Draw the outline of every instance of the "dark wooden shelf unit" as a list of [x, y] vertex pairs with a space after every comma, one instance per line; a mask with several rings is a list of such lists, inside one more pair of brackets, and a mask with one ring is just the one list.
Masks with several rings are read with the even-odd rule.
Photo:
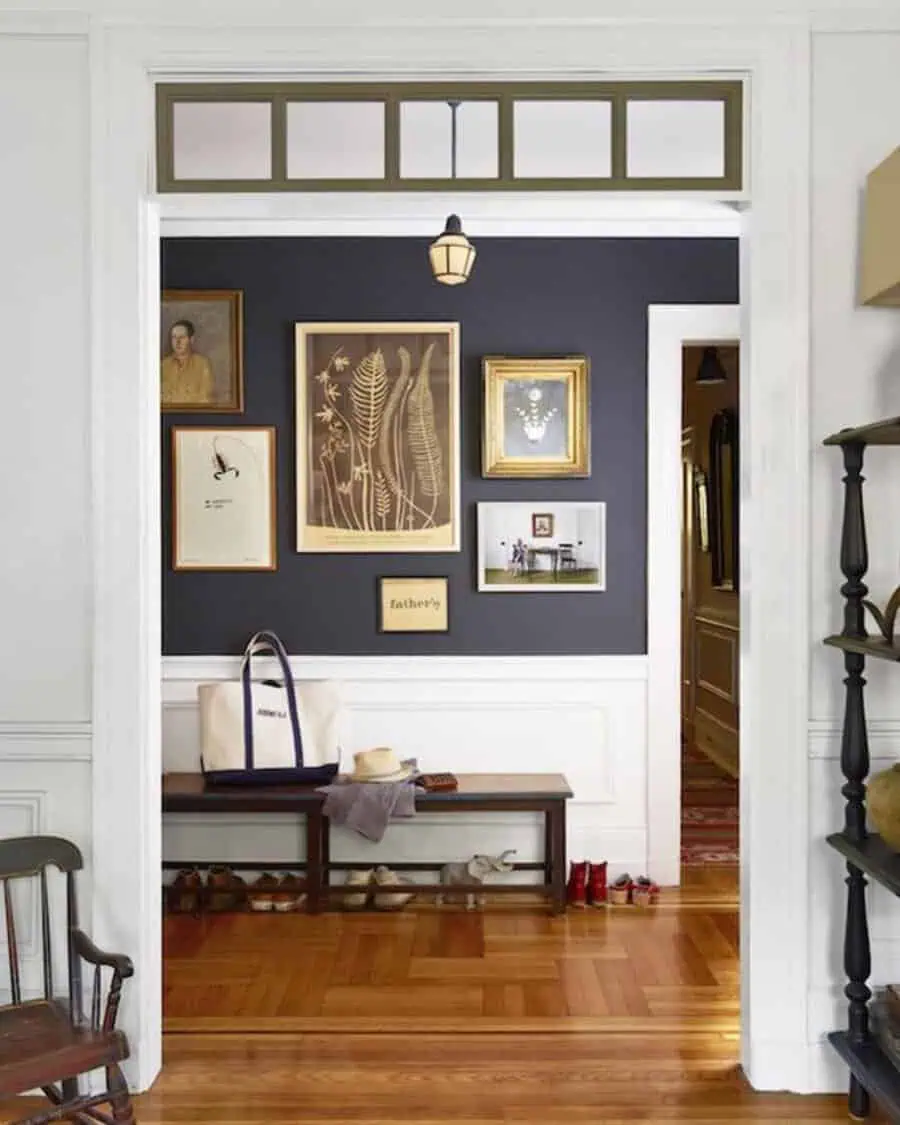
[[843, 446], [855, 444], [862, 445], [900, 445], [900, 416], [857, 427], [853, 427], [841, 430], [825, 439], [824, 445], [839, 445]]
[[862, 637], [847, 636], [839, 634], [825, 638], [825, 644], [848, 652], [890, 661], [900, 661], [900, 647], [896, 644], [891, 645], [881, 638], [872, 636]]
[[900, 1072], [892, 1060], [883, 1052], [875, 1041], [869, 1038], [861, 1043], [854, 1043], [846, 1030], [829, 1033], [828, 1040], [847, 1064], [853, 1074], [863, 1086], [895, 1120], [900, 1120]]
[[864, 450], [870, 445], [900, 445], [900, 417], [841, 431], [827, 438], [824, 444], [841, 447], [845, 474], [840, 566], [846, 580], [841, 588], [844, 601], [842, 633], [824, 639], [826, 644], [843, 651], [846, 692], [840, 763], [846, 781], [841, 791], [845, 799], [843, 831], [826, 837], [829, 844], [845, 858], [847, 867], [847, 898], [844, 940], [844, 966], [848, 981], [844, 990], [847, 1001], [848, 1030], [831, 1032], [828, 1040], [850, 1068], [849, 1115], [862, 1121], [870, 1114], [870, 1098], [875, 1097], [894, 1122], [900, 1123], [900, 1067], [881, 1050], [871, 1033], [869, 1016], [871, 959], [865, 889], [868, 877], [900, 896], [900, 856], [866, 828], [866, 780], [870, 766], [864, 702], [864, 673], [866, 657], [900, 662], [900, 647], [867, 635], [864, 620], [868, 588], [863, 580], [869, 565], [862, 491]]
[[892, 849], [876, 834], [870, 834], [861, 842], [853, 842], [843, 833], [836, 833], [827, 837], [827, 842], [850, 862], [892, 893], [900, 897], [900, 855]]

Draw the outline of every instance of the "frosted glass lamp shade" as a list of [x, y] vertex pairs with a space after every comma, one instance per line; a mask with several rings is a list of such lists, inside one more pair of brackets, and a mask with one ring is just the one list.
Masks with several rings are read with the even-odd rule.
[[460, 218], [454, 214], [448, 217], [444, 231], [429, 247], [429, 256], [433, 273], [436, 280], [444, 284], [453, 285], [464, 283], [470, 275], [476, 254], [475, 248], [462, 232]]

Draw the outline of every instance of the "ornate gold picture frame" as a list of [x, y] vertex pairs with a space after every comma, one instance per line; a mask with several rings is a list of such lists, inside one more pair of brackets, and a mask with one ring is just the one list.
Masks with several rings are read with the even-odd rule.
[[584, 355], [555, 358], [522, 358], [487, 356], [482, 360], [484, 393], [482, 448], [482, 476], [488, 477], [523, 478], [590, 477], [589, 361]]

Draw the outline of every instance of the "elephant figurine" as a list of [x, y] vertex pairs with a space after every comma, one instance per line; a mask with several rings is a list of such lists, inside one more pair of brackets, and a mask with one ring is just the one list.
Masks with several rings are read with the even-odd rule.
[[[475, 853], [468, 861], [447, 863], [440, 870], [440, 883], [448, 887], [455, 885], [475, 882], [484, 883], [488, 875], [495, 872], [506, 873], [514, 870], [514, 865], [506, 859], [517, 853], [512, 849], [503, 852], [500, 856], [489, 856]], [[483, 906], [486, 897], [468, 890], [466, 894], [466, 909], [473, 910], [476, 905]], [[435, 900], [440, 907], [445, 900], [445, 892], [440, 892]]]

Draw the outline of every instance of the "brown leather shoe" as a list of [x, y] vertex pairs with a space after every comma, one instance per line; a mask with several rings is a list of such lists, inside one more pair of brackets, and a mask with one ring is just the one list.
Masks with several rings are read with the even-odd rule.
[[270, 873], [266, 872], [254, 881], [248, 892], [248, 899], [251, 911], [259, 912], [272, 911], [275, 907], [275, 895], [279, 888], [278, 880]]
[[305, 881], [302, 877], [289, 873], [283, 876], [278, 884], [278, 889], [273, 898], [273, 907], [276, 912], [289, 912], [298, 910], [306, 900]]
[[200, 901], [203, 889], [203, 882], [200, 873], [195, 869], [186, 868], [178, 871], [172, 883], [167, 889], [167, 903], [169, 911], [183, 913], [199, 913]]
[[215, 865], [210, 868], [208, 873], [206, 887], [207, 908], [212, 912], [227, 912], [235, 909], [243, 903], [245, 888], [245, 882], [229, 867], [221, 865]]

